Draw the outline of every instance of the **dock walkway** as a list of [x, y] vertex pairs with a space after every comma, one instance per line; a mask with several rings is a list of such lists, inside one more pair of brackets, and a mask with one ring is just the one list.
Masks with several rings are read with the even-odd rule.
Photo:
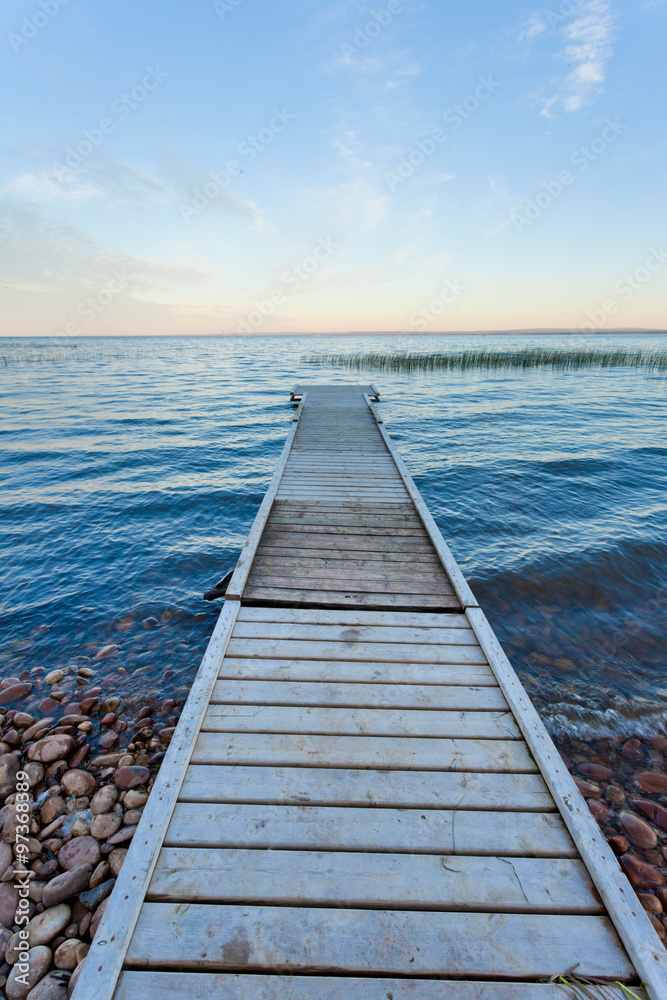
[[383, 426], [372, 385], [297, 385], [292, 396], [300, 401], [281, 459], [230, 582], [222, 613], [74, 993], [77, 1000], [369, 1000], [558, 1000], [562, 990], [539, 981], [569, 971], [635, 985], [644, 980], [652, 1000], [667, 998], [667, 954], [542, 725]]

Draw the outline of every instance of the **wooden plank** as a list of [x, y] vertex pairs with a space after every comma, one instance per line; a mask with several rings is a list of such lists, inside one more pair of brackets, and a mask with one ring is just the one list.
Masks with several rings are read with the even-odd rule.
[[287, 466], [290, 471], [309, 474], [323, 471], [359, 473], [369, 473], [374, 475], [378, 472], [394, 476], [398, 476], [395, 464], [389, 455], [385, 457], [367, 457], [356, 459], [351, 457], [334, 459], [330, 458], [324, 458], [314, 461], [304, 457], [300, 457], [298, 452], [293, 451]]
[[223, 733], [202, 732], [198, 736], [191, 760], [198, 764], [245, 764], [323, 767], [450, 771], [471, 771], [533, 773], [538, 769], [523, 742], [512, 740], [458, 739], [363, 736], [331, 736], [291, 734]]
[[364, 501], [345, 501], [338, 498], [328, 498], [325, 494], [321, 494], [317, 500], [303, 499], [276, 500], [275, 515], [303, 516], [308, 514], [351, 517], [359, 516], [369, 523], [376, 521], [380, 522], [388, 516], [395, 520], [400, 520], [414, 526], [423, 527], [410, 501], [399, 504], [381, 501], [376, 498], [371, 504]]
[[370, 478], [367, 466], [356, 470], [340, 468], [333, 468], [329, 471], [321, 467], [308, 471], [301, 469], [295, 469], [288, 464], [283, 477], [283, 483], [311, 485], [315, 483], [330, 483], [334, 485], [359, 485], [365, 488], [386, 487], [398, 487], [403, 493], [407, 492], [395, 468], [389, 469], [385, 472], [375, 470]]
[[338, 499], [326, 500], [321, 497], [315, 501], [304, 499], [276, 500], [274, 511], [275, 516], [295, 516], [302, 517], [310, 515], [342, 517], [348, 520], [356, 517], [361, 518], [368, 524], [375, 523], [381, 524], [388, 517], [393, 521], [401, 521], [407, 526], [423, 528], [411, 505], [381, 502], [376, 499], [372, 504]]
[[261, 560], [264, 565], [284, 566], [288, 564], [292, 566], [303, 563], [307, 566], [322, 564], [331, 567], [339, 566], [343, 564], [353, 569], [370, 568], [377, 569], [382, 567], [399, 570], [412, 567], [419, 571], [423, 569], [435, 570], [440, 569], [440, 564], [436, 557], [430, 552], [417, 553], [408, 551], [400, 552], [382, 550], [360, 551], [346, 550], [339, 547], [326, 549], [306, 546], [292, 547], [286, 552], [284, 547], [272, 546], [262, 542], [257, 550], [256, 561]]
[[[325, 768], [190, 764], [181, 789], [180, 800], [188, 802], [255, 803], [266, 805], [308, 805], [435, 809], [457, 809], [456, 824], [464, 811], [511, 810], [516, 817], [518, 811], [549, 813], [557, 809], [540, 774], [367, 770]], [[483, 838], [483, 829], [474, 826], [474, 816], [470, 836], [477, 830]], [[562, 824], [555, 813], [553, 823]], [[481, 846], [476, 853], [485, 853]]]
[[395, 530], [423, 533], [423, 528], [415, 523], [415, 527], [405, 527], [405, 520], [400, 517], [392, 517], [386, 514], [376, 515], [365, 515], [355, 511], [346, 514], [343, 510], [334, 515], [313, 513], [305, 513], [301, 516], [296, 513], [289, 514], [275, 513], [271, 519], [270, 526], [287, 525], [310, 525], [314, 527], [328, 528], [342, 528], [346, 531], [352, 528], [358, 528], [366, 530], [375, 528], [387, 532]]
[[208, 707], [201, 730], [213, 733], [302, 733], [316, 735], [419, 737], [475, 739], [520, 739], [520, 731], [510, 712], [469, 711], [465, 712], [352, 708], [326, 708], [303, 706], [228, 704], [212, 704]]
[[285, 906], [310, 905], [467, 912], [604, 914], [603, 909], [582, 862], [576, 859], [512, 858], [417, 854], [337, 851], [226, 849], [163, 847], [146, 897], [152, 901], [266, 904]]
[[460, 603], [456, 595], [442, 596], [385, 593], [381, 591], [331, 591], [319, 589], [299, 589], [251, 584], [246, 585], [244, 592], [244, 601], [254, 601], [260, 603], [280, 602], [289, 606], [300, 605], [307, 606], [319, 603], [328, 606], [337, 606], [386, 609], [392, 607], [402, 610], [460, 608]]
[[[299, 558], [295, 556], [289, 559], [281, 558], [275, 559], [259, 554], [255, 560], [253, 570], [258, 578], [282, 579], [286, 571], [293, 578], [304, 581], [313, 579], [317, 581], [332, 581], [345, 584], [345, 590], [353, 583], [362, 583], [369, 581], [377, 584], [370, 589], [378, 590], [377, 581], [407, 584], [419, 583], [420, 587], [427, 585], [435, 585], [443, 588], [445, 592], [453, 594], [453, 590], [441, 568], [437, 566], [421, 565], [417, 562], [411, 564], [403, 562], [381, 562], [368, 560], [338, 559], [332, 561], [320, 556]], [[403, 589], [411, 590], [409, 586]]]
[[401, 527], [401, 523], [391, 523], [383, 522], [382, 527], [372, 527], [364, 525], [347, 523], [341, 518], [337, 518], [337, 524], [324, 523], [323, 519], [310, 518], [305, 520], [295, 517], [275, 516], [270, 519], [267, 528], [267, 532], [285, 533], [329, 536], [333, 539], [339, 536], [349, 536], [360, 535], [370, 538], [407, 539], [409, 544], [414, 540], [429, 540], [426, 532], [420, 526], [410, 527]]
[[372, 684], [275, 681], [253, 680], [221, 680], [216, 683], [210, 703], [221, 704], [287, 705], [296, 706], [375, 708], [474, 711], [502, 711], [508, 708], [499, 687], [446, 686], [442, 685]]
[[355, 553], [370, 557], [389, 555], [402, 559], [407, 556], [432, 559], [432, 547], [427, 539], [420, 538], [417, 534], [403, 538], [389, 535], [367, 536], [360, 534], [332, 534], [325, 532], [311, 532], [304, 530], [281, 529], [277, 527], [270, 527], [263, 535], [258, 551], [283, 552], [285, 547], [292, 549], [296, 553], [302, 549], [309, 551], [322, 550], [327, 553], [338, 553], [343, 559], [347, 553]]
[[480, 647], [469, 645], [417, 645], [374, 642], [370, 643], [350, 641], [346, 642], [308, 640], [232, 638], [228, 650], [229, 656], [258, 656], [264, 658], [328, 660], [347, 660], [397, 662], [424, 662], [446, 664], [486, 663], [486, 658]]
[[463, 627], [450, 627], [447, 621], [432, 626], [414, 627], [403, 625], [366, 626], [332, 625], [316, 622], [299, 621], [277, 622], [240, 619], [235, 623], [233, 638], [252, 638], [314, 640], [348, 643], [382, 643], [418, 645], [437, 645], [478, 646], [478, 641], [472, 629]]
[[[309, 492], [303, 489], [291, 489], [287, 487], [281, 488], [277, 494], [277, 499], [284, 499], [288, 497], [295, 499], [313, 499], [320, 495], [322, 490], [326, 489], [327, 495], [341, 498], [342, 503], [364, 501], [372, 502], [379, 494], [372, 492], [345, 493], [330, 486], [326, 486]], [[403, 495], [397, 492], [381, 491], [382, 500], [384, 504], [395, 503], [401, 506], [404, 502]]]
[[384, 593], [388, 595], [409, 593], [413, 595], [427, 595], [433, 597], [450, 597], [454, 596], [448, 581], [443, 577], [441, 582], [423, 582], [417, 579], [410, 583], [357, 579], [350, 581], [341, 581], [311, 574], [303, 570], [294, 581], [287, 573], [283, 576], [275, 574], [270, 575], [259, 569], [253, 575], [252, 582], [254, 586], [274, 587], [297, 591], [304, 589], [304, 584], [310, 591], [319, 590], [344, 593], [355, 590], [364, 593]]
[[306, 402], [305, 397], [301, 402], [290, 429], [278, 463], [249, 533], [242, 549], [233, 574], [227, 588], [226, 595], [226, 600], [240, 600], [251, 568], [257, 546], [271, 511], [298, 427], [298, 419]]
[[366, 529], [355, 525], [348, 528], [340, 527], [331, 528], [325, 525], [292, 523], [283, 525], [277, 523], [270, 525], [263, 539], [263, 544], [271, 545], [287, 543], [291, 546], [322, 547], [329, 550], [336, 549], [346, 549], [390, 551], [399, 553], [410, 552], [432, 554], [432, 548], [428, 539], [421, 529], [406, 528], [400, 529], [393, 527]]
[[385, 504], [397, 502], [404, 504], [408, 494], [404, 489], [398, 487], [382, 486], [371, 486], [367, 487], [326, 484], [280, 484], [277, 495], [278, 499], [284, 498], [312, 500], [317, 501], [325, 490], [328, 498], [339, 499], [346, 501], [368, 501], [370, 506], [374, 501], [380, 500]]
[[[283, 581], [285, 573], [290, 579], [297, 579], [301, 587], [309, 580], [332, 585], [343, 585], [344, 590], [355, 584], [373, 584], [372, 590], [382, 589], [385, 583], [396, 585], [403, 584], [402, 589], [419, 592], [426, 586], [426, 592], [440, 592], [440, 587], [447, 593], [453, 594], [453, 590], [440, 567], [422, 566], [415, 562], [411, 565], [398, 563], [379, 563], [370, 561], [338, 560], [333, 562], [320, 558], [308, 559], [304, 558], [274, 559], [258, 554], [253, 563], [254, 580]], [[419, 591], [413, 587], [418, 584]]]
[[367, 472], [363, 473], [343, 475], [339, 474], [326, 474], [322, 472], [317, 474], [287, 473], [283, 476], [282, 485], [315, 492], [315, 488], [322, 486], [329, 486], [333, 489], [350, 491], [352, 493], [373, 493], [380, 498], [383, 492], [399, 493], [407, 499], [408, 495], [403, 484], [398, 476], [384, 476], [377, 474], [370, 479]]
[[91, 960], [86, 962], [73, 993], [73, 1000], [87, 1000], [93, 996], [98, 1000], [111, 1000], [119, 973], [137, 921], [146, 889], [152, 876], [158, 853], [174, 807], [199, 730], [239, 609], [238, 603], [231, 601], [224, 604], [179, 720], [127, 855], [127, 861], [119, 875], [89, 953]]
[[[554, 984], [491, 982], [464, 980], [434, 980], [301, 976], [180, 972], [165, 973], [125, 971], [121, 977], [115, 1000], [182, 1000], [186, 997], [190, 1000], [260, 1000], [385, 1000], [390, 997], [394, 1000], [563, 1000], [565, 995], [561, 987]], [[605, 986], [605, 996], [610, 1000], [629, 1000], [628, 994], [616, 986]], [[640, 988], [633, 986], [633, 992], [643, 999], [645, 995]]]
[[394, 522], [399, 521], [406, 527], [418, 528], [424, 530], [419, 519], [402, 504], [376, 502], [371, 505], [366, 503], [346, 502], [339, 500], [313, 502], [295, 499], [289, 501], [285, 500], [275, 501], [281, 506], [274, 508], [274, 516], [306, 517], [311, 516], [319, 517], [323, 516], [343, 518], [346, 523], [354, 519], [362, 519], [364, 526], [381, 525], [388, 519]]
[[315, 623], [325, 625], [410, 627], [415, 629], [444, 627], [449, 628], [470, 629], [470, 624], [464, 613], [454, 613], [440, 614], [342, 610], [266, 608], [258, 607], [240, 607], [237, 622], [284, 622], [310, 624]]
[[272, 680], [353, 683], [404, 683], [428, 685], [498, 686], [495, 677], [487, 664], [429, 664], [344, 661], [313, 661], [305, 659], [274, 659], [251, 656], [246, 658], [228, 656], [223, 662], [220, 672], [220, 679]]
[[[501, 857], [579, 858], [562, 819], [557, 814], [547, 813], [389, 808], [251, 804], [232, 804], [179, 802], [164, 841], [165, 846], [278, 850], [361, 851], [390, 853], [443, 854]], [[504, 862], [504, 874], [521, 879], [519, 868], [515, 877]], [[462, 901], [461, 908], [476, 909]], [[552, 903], [559, 897], [554, 893]]]
[[467, 614], [528, 744], [538, 763], [557, 805], [563, 816], [632, 961], [639, 975], [645, 983], [651, 997], [667, 997], [667, 953], [643, 908], [636, 905], [634, 892], [576, 786], [481, 609], [468, 609]]
[[329, 908], [157, 903], [147, 903], [143, 907], [127, 958], [127, 968], [160, 969], [229, 969], [324, 972], [372, 972], [390, 974], [540, 978], [576, 965], [578, 974], [628, 980], [635, 975], [609, 920], [602, 916], [462, 913], [357, 910]]

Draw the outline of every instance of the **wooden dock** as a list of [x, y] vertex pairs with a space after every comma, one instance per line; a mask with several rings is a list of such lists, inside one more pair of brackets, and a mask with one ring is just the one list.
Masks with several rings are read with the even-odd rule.
[[[292, 398], [300, 401], [280, 461], [235, 570], [219, 620], [74, 993], [74, 1000], [544, 1000], [561, 1000], [562, 990], [543, 981], [568, 972], [645, 987], [652, 1000], [667, 999], [667, 954], [539, 719], [383, 426], [372, 385], [297, 385]], [[623, 998], [619, 985], [605, 995]]]

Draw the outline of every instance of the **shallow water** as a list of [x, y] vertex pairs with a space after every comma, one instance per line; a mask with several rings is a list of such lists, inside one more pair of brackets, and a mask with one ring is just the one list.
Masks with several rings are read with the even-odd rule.
[[[589, 737], [664, 733], [667, 714], [664, 638], [667, 615], [666, 381], [633, 369], [580, 372], [452, 372], [364, 375], [305, 365], [302, 356], [344, 350], [427, 350], [569, 344], [665, 348], [665, 336], [597, 337], [180, 338], [77, 340], [78, 347], [60, 343], [0, 340], [1, 471], [0, 532], [3, 561], [0, 603], [0, 676], [38, 676], [52, 668], [92, 662], [98, 679], [133, 697], [187, 690], [218, 612], [200, 597], [233, 564], [267, 486], [291, 419], [288, 389], [296, 380], [373, 381], [381, 391], [383, 416], [434, 515], [551, 731]], [[92, 660], [96, 651], [109, 642], [119, 647], [108, 659]], [[45, 691], [30, 695], [35, 706]]]

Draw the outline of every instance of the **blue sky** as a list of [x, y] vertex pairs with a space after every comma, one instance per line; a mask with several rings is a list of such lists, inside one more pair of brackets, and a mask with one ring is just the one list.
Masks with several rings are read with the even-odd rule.
[[1, 14], [3, 123], [0, 145], [0, 241], [3, 335], [207, 334], [244, 332], [461, 331], [480, 329], [666, 327], [667, 247], [665, 92], [667, 0], [561, 0], [540, 4], [477, 0], [455, 5], [434, 0], [215, 0], [98, 4], [68, 0], [6, 0]]

